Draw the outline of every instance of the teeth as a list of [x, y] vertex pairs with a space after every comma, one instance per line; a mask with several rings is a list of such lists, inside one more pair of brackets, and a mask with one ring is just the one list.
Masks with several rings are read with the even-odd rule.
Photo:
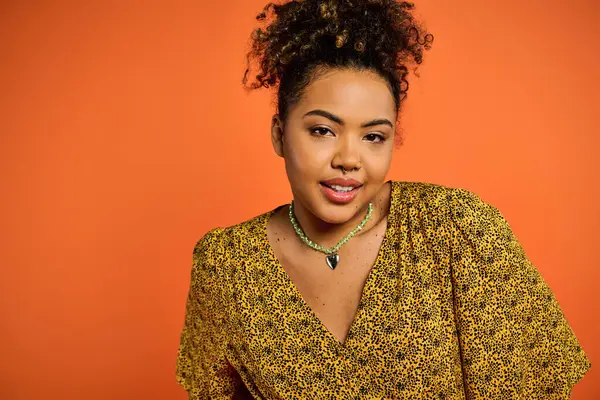
[[335, 185], [330, 185], [331, 188], [339, 192], [346, 192], [350, 191], [354, 189], [353, 187], [346, 187]]

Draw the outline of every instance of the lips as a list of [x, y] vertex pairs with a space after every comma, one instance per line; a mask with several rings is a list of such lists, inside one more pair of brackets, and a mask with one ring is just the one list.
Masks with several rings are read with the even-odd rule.
[[330, 187], [334, 185], [345, 187], [349, 187], [356, 188], [362, 186], [362, 183], [354, 179], [348, 178], [343, 178], [337, 177], [339, 178], [328, 179], [330, 180], [321, 181], [320, 183], [326, 186]]
[[[357, 180], [346, 178], [335, 178], [320, 182], [322, 192], [329, 201], [338, 204], [347, 204], [353, 201], [357, 194], [362, 189], [362, 184]], [[352, 187], [352, 190], [346, 191], [337, 191], [330, 186]]]

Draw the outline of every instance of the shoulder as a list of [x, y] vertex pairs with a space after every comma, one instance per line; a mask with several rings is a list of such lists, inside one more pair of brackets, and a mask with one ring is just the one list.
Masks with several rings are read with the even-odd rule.
[[393, 201], [398, 201], [409, 207], [422, 209], [434, 214], [450, 214], [454, 210], [467, 208], [471, 209], [484, 208], [491, 206], [487, 203], [477, 194], [470, 190], [463, 188], [428, 182], [418, 181], [393, 181], [393, 185], [397, 189], [392, 192]]
[[481, 196], [476, 192], [462, 187], [456, 187], [428, 182], [418, 181], [391, 181], [400, 189], [396, 192], [399, 196], [408, 201], [426, 201], [430, 203], [446, 203], [446, 205], [455, 206], [460, 205], [464, 206], [469, 205], [474, 206], [491, 205], [483, 200]]
[[269, 211], [233, 225], [213, 228], [204, 234], [195, 244], [193, 254], [192, 286], [203, 292], [215, 294], [224, 301], [229, 298], [227, 293], [230, 293], [233, 276], [240, 267], [247, 264], [242, 262], [242, 260], [251, 258], [263, 251], [268, 243], [265, 228], [266, 223], [271, 211]]
[[398, 187], [400, 189], [396, 192], [404, 198], [410, 200], [420, 200], [449, 201], [456, 198], [471, 200], [479, 199], [478, 195], [474, 192], [464, 188], [445, 185], [436, 183], [421, 181], [392, 181], [393, 185]]
[[211, 281], [216, 275], [218, 271], [217, 267], [220, 263], [220, 259], [224, 252], [223, 237], [224, 228], [217, 227], [210, 230], [203, 235], [196, 243], [193, 250], [192, 275], [192, 287], [203, 286], [210, 285]]
[[492, 203], [485, 200], [482, 196], [475, 192], [464, 188], [449, 188], [447, 198], [449, 216], [453, 221], [455, 226], [463, 230], [472, 231], [475, 227], [479, 234], [481, 234], [481, 229], [501, 231], [505, 233], [510, 227], [504, 216], [498, 208]]
[[399, 190], [393, 191], [407, 201], [419, 200], [436, 199], [446, 194], [451, 188], [441, 184], [419, 181], [392, 181], [394, 186], [398, 187]]
[[245, 252], [261, 244], [267, 240], [266, 231], [266, 224], [273, 210], [271, 210], [232, 225], [212, 228], [198, 240], [194, 248], [195, 259], [200, 256], [204, 258], [220, 261], [219, 258], [226, 258], [234, 252]]
[[476, 192], [468, 189], [426, 182], [418, 182], [396, 181], [395, 199], [391, 199], [399, 206], [394, 208], [399, 219], [408, 218], [414, 221], [410, 225], [415, 228], [426, 229], [432, 226], [436, 228], [444, 226], [444, 230], [457, 234], [461, 232], [463, 236], [477, 238], [482, 237], [483, 232], [494, 233], [504, 237], [510, 236], [510, 227], [503, 215], [496, 206], [485, 200]]

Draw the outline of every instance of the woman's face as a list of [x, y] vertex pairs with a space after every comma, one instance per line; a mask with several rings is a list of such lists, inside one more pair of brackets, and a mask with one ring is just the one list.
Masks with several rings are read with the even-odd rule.
[[[287, 121], [281, 121], [278, 115], [273, 117], [272, 134], [273, 145], [277, 154], [284, 158], [286, 170], [294, 197], [296, 208], [302, 208], [321, 220], [330, 223], [343, 223], [353, 218], [371, 202], [384, 183], [391, 162], [394, 144], [396, 112], [394, 99], [384, 79], [371, 71], [331, 70], [314, 81], [307, 87], [300, 101], [289, 110]], [[327, 181], [336, 178], [353, 179], [358, 187], [347, 193], [348, 188], [339, 188]]]

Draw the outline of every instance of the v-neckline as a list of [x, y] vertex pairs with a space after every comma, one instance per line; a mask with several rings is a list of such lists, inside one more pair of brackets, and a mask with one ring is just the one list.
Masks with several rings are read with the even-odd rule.
[[299, 299], [303, 310], [319, 327], [322, 333], [332, 341], [337, 348], [343, 350], [347, 348], [354, 335], [354, 331], [359, 322], [362, 315], [365, 311], [364, 303], [372, 285], [381, 272], [384, 255], [384, 249], [390, 240], [392, 230], [390, 224], [391, 217], [396, 211], [396, 201], [392, 200], [397, 196], [398, 182], [390, 180], [391, 189], [390, 194], [389, 210], [386, 219], [386, 229], [375, 260], [367, 277], [361, 292], [358, 308], [354, 316], [343, 342], [340, 342], [336, 336], [330, 331], [306, 301], [297, 286], [292, 280], [275, 254], [274, 250], [268, 239], [267, 231], [267, 227], [270, 217], [279, 209], [286, 205], [281, 205], [266, 213], [262, 226], [269, 259], [273, 262], [279, 275]]

